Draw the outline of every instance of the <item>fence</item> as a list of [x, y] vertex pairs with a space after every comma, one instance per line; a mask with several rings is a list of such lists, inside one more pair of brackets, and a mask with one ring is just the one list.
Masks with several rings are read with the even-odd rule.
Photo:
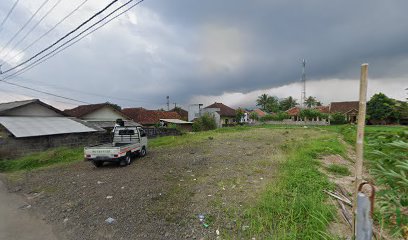
[[178, 130], [174, 128], [165, 128], [149, 127], [145, 127], [142, 129], [144, 129], [148, 137], [149, 138], [153, 138], [163, 136], [176, 136], [181, 135], [181, 132]]

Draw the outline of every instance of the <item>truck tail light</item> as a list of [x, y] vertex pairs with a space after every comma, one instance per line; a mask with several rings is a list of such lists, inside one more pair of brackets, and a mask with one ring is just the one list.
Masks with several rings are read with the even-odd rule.
[[113, 155], [116, 159], [118, 156], [118, 154]]
[[86, 157], [89, 158], [92, 156], [88, 154], [87, 153]]

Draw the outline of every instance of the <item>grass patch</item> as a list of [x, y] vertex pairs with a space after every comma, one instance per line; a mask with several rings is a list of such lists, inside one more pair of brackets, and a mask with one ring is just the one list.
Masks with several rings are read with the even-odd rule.
[[348, 168], [345, 166], [337, 164], [332, 164], [326, 168], [328, 171], [338, 175], [347, 176], [349, 176], [351, 174]]
[[83, 148], [58, 148], [28, 155], [17, 159], [11, 160], [4, 160], [0, 161], [0, 172], [14, 172], [19, 171], [32, 170], [37, 168], [44, 167], [59, 163], [67, 163], [82, 160], [83, 158]]
[[319, 162], [317, 160], [319, 156], [327, 154], [345, 154], [345, 147], [336, 140], [333, 140], [333, 135], [327, 135], [317, 139], [309, 139], [307, 143], [303, 142], [293, 142], [290, 147], [284, 149], [288, 157], [286, 161], [282, 163], [279, 169], [279, 175], [277, 182], [275, 181], [267, 186], [265, 191], [255, 205], [250, 207], [246, 210], [244, 219], [240, 227], [242, 228], [246, 223], [248, 227], [244, 234], [258, 239], [330, 239], [332, 238], [327, 231], [328, 224], [332, 221], [335, 214], [334, 206], [327, 204], [327, 197], [322, 190], [334, 188], [325, 175], [318, 171]]

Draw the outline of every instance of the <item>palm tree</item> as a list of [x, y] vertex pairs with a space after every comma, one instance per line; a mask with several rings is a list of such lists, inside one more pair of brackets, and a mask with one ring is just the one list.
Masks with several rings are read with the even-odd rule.
[[268, 104], [269, 100], [269, 96], [266, 94], [262, 94], [261, 97], [260, 95], [256, 101], [256, 105], [259, 106], [261, 106], [261, 109], [264, 111], [266, 111], [266, 105]]
[[310, 108], [318, 105], [318, 103], [321, 103], [314, 97], [310, 96], [305, 100], [304, 104], [305, 103], [308, 108]]
[[285, 111], [291, 108], [296, 106], [297, 104], [296, 98], [295, 100], [292, 96], [290, 96], [284, 99], [280, 102], [280, 107], [282, 111]]

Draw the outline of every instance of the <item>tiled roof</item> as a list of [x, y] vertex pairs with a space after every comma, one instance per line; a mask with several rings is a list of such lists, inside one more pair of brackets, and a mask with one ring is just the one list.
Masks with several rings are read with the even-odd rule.
[[98, 104], [93, 104], [85, 105], [81, 105], [75, 108], [71, 109], [67, 109], [63, 111], [65, 113], [69, 115], [70, 116], [80, 118], [88, 114], [100, 109], [104, 107], [108, 107], [112, 109], [114, 111], [122, 115], [126, 118], [128, 116], [125, 116], [122, 112], [117, 110], [114, 108], [108, 103], [102, 103]]
[[330, 113], [340, 112], [341, 113], [346, 113], [354, 109], [358, 111], [359, 109], [359, 102], [357, 101], [350, 101], [346, 102], [332, 102], [330, 105]]
[[221, 103], [218, 103], [216, 102], [204, 108], [219, 108], [220, 110], [221, 111], [217, 111], [220, 115], [221, 116], [230, 117], [234, 117], [236, 116], [236, 112], [235, 109], [229, 107]]
[[186, 119], [188, 119], [188, 111], [185, 110], [181, 108], [174, 108], [171, 110], [169, 111], [176, 112], [183, 118]]
[[[300, 114], [301, 108], [299, 107], [294, 107], [286, 111], [290, 116], [298, 116]], [[327, 113], [331, 112], [329, 110], [329, 106], [317, 106], [313, 108], [311, 108], [319, 111], [322, 113]]]
[[286, 111], [290, 116], [295, 116], [299, 115], [300, 111], [300, 108], [298, 107], [294, 107], [290, 108], [290, 109]]
[[316, 109], [320, 111], [322, 113], [326, 113], [326, 114], [330, 113], [330, 109], [329, 106], [317, 106], [313, 109]]
[[149, 125], [159, 123], [160, 119], [181, 119], [181, 116], [176, 112], [168, 111], [170, 112], [155, 110], [149, 110], [142, 108], [126, 108], [121, 111], [126, 115], [129, 116], [132, 120], [139, 123], [143, 125]]
[[265, 116], [267, 113], [258, 108], [259, 109], [254, 109], [253, 112], [257, 113], [258, 116], [261, 117]]

